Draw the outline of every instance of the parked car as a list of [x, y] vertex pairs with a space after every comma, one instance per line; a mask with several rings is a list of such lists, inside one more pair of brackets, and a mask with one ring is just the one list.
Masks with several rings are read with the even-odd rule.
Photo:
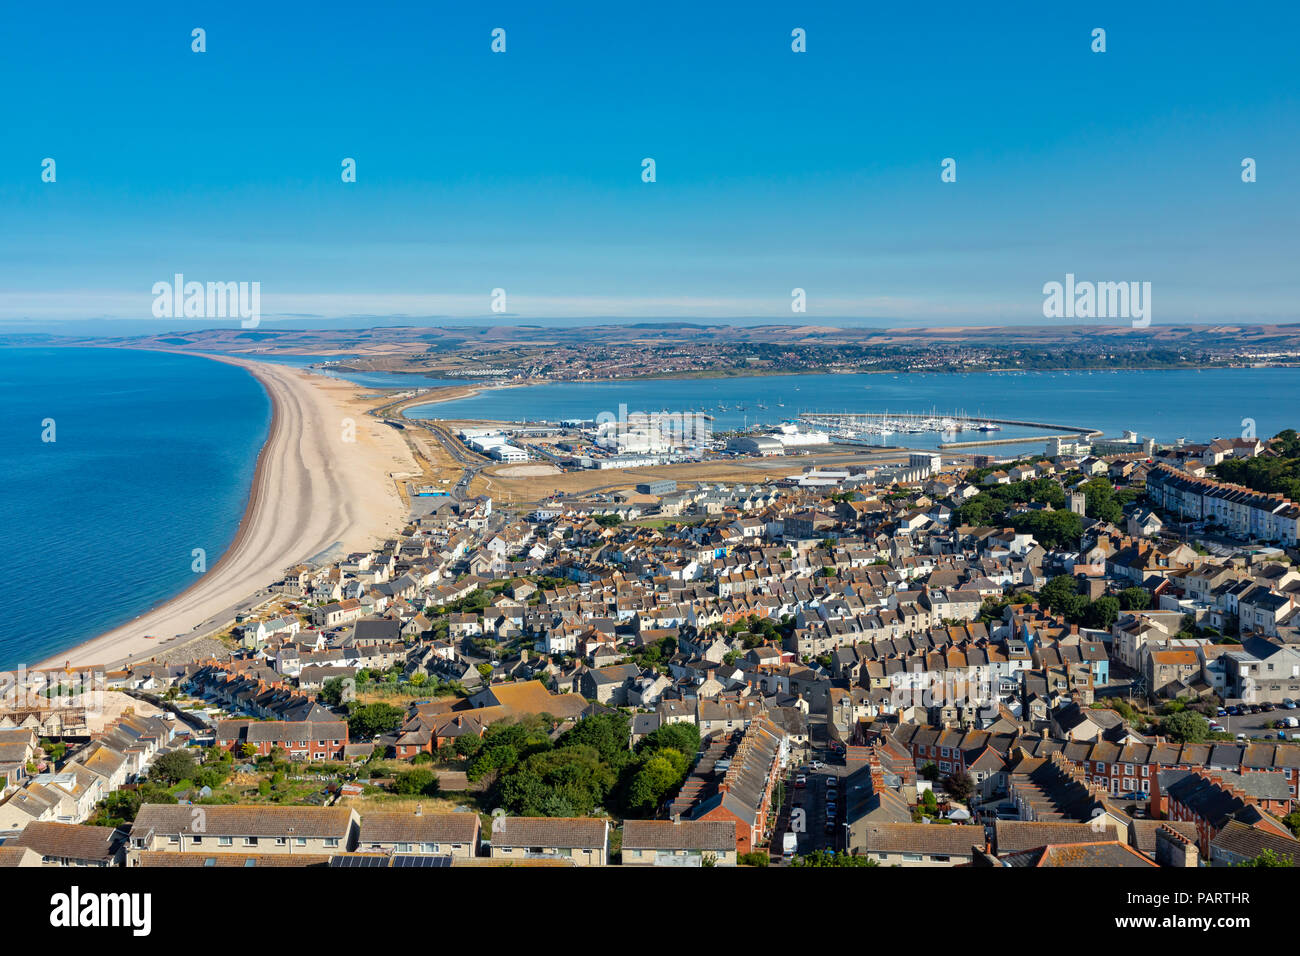
[[1241, 708], [1237, 705], [1233, 705], [1226, 708], [1226, 711], [1229, 716], [1239, 716], [1241, 712]]
[[795, 778], [795, 787], [799, 789], [804, 789], [807, 784], [807, 777], [801, 774]]
[[1223, 707], [1217, 708], [1216, 716], [1221, 717], [1229, 715], [1229, 710]]
[[836, 790], [838, 783], [836, 776], [831, 776], [827, 778], [826, 786], [828, 790]]
[[1286, 709], [1296, 709], [1298, 705], [1295, 700], [1289, 698], [1285, 698], [1282, 702], [1282, 706]]

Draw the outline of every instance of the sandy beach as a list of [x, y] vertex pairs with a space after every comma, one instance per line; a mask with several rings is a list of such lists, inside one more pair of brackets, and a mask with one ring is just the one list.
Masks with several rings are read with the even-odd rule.
[[105, 665], [143, 659], [181, 642], [170, 638], [203, 634], [230, 608], [279, 579], [286, 569], [331, 549], [344, 553], [368, 547], [400, 530], [407, 513], [391, 474], [418, 470], [400, 433], [364, 413], [375, 402], [362, 399], [367, 391], [348, 382], [281, 365], [204, 354], [207, 359], [243, 366], [264, 386], [273, 404], [273, 424], [259, 457], [250, 497], [235, 540], [216, 564], [188, 589], [129, 623], [41, 663], [38, 667]]

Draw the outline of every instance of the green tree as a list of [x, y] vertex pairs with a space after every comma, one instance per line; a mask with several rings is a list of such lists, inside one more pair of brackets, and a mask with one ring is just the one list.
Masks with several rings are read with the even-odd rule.
[[339, 677], [326, 679], [322, 687], [321, 694], [321, 698], [324, 702], [333, 707], [341, 706], [344, 683], [343, 678]]
[[701, 740], [698, 726], [693, 723], [678, 722], [663, 725], [641, 739], [636, 746], [637, 753], [669, 748], [684, 754], [692, 755], [698, 752]]
[[1164, 717], [1161, 723], [1164, 734], [1174, 740], [1181, 743], [1198, 743], [1205, 740], [1209, 732], [1208, 722], [1205, 717], [1193, 711], [1184, 710]]
[[1087, 627], [1102, 630], [1109, 630], [1118, 618], [1120, 607], [1118, 598], [1108, 595], [1104, 595], [1088, 605], [1083, 614], [1083, 622]]
[[1121, 609], [1127, 611], [1145, 610], [1150, 608], [1151, 600], [1151, 593], [1143, 587], [1130, 587], [1122, 590], [1117, 595]]
[[1039, 600], [1050, 609], [1063, 615], [1068, 619], [1077, 619], [1087, 605], [1087, 598], [1077, 593], [1077, 583], [1072, 576], [1063, 574], [1051, 578], [1039, 593]]
[[456, 738], [454, 746], [456, 754], [462, 757], [469, 758], [474, 756], [481, 750], [483, 743], [482, 738], [474, 734], [463, 734]]
[[397, 794], [431, 796], [437, 794], [439, 789], [437, 778], [433, 771], [423, 768], [417, 768], [406, 772], [396, 774], [393, 781], [392, 790]]
[[1270, 848], [1266, 848], [1254, 859], [1238, 863], [1237, 866], [1244, 867], [1294, 867], [1293, 858], [1280, 854]]
[[844, 853], [829, 853], [823, 850], [819, 850], [809, 854], [797, 856], [791, 860], [790, 865], [798, 867], [875, 867], [879, 866], [878, 862], [870, 857], [862, 856], [856, 856]]
[[974, 793], [975, 785], [968, 772], [959, 769], [944, 779], [944, 788], [957, 802], [966, 804]]
[[163, 754], [155, 759], [148, 769], [149, 779], [165, 785], [173, 786], [184, 780], [191, 780], [199, 766], [193, 753], [188, 749], [177, 749]]
[[1114, 487], [1107, 478], [1097, 477], [1083, 483], [1082, 487], [1085, 497], [1085, 511], [1088, 517], [1116, 524], [1123, 520], [1122, 508], [1116, 499]]
[[353, 702], [347, 718], [350, 738], [357, 740], [369, 740], [377, 736], [394, 731], [400, 727], [405, 717], [405, 713], [402, 709], [386, 703], [380, 702], [364, 705]]
[[652, 816], [668, 794], [679, 785], [688, 767], [683, 756], [677, 751], [669, 749], [658, 750], [644, 762], [635, 774], [627, 791], [626, 810], [629, 816]]

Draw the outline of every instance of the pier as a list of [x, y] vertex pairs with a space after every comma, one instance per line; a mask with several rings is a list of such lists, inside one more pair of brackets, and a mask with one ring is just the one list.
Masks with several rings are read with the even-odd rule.
[[936, 421], [950, 422], [959, 426], [958, 431], [966, 430], [967, 426], [975, 428], [983, 424], [1042, 429], [1048, 433], [1028, 436], [986, 438], [961, 441], [939, 442], [940, 450], [950, 450], [1042, 442], [1050, 438], [1065, 435], [1076, 436], [1080, 439], [1091, 439], [1102, 435], [1102, 430], [1085, 426], [983, 416], [971, 416], [965, 413], [947, 414], [933, 411], [929, 413], [895, 412], [824, 412], [806, 411], [799, 414], [800, 421], [829, 428], [878, 427], [886, 422], [904, 426], [904, 435], [908, 425], [923, 426], [925, 431], [943, 434], [954, 430], [934, 427]]

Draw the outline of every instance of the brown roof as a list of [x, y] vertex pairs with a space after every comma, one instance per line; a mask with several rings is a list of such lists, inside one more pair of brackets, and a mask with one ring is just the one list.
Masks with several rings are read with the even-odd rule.
[[40, 856], [29, 848], [11, 844], [0, 845], [0, 868], [27, 866], [40, 866]]
[[623, 826], [623, 849], [714, 850], [720, 851], [735, 850], [737, 846], [736, 826], [733, 822], [719, 821], [681, 821], [625, 820]]
[[[344, 807], [229, 806], [214, 805], [197, 807], [160, 804], [146, 804], [141, 806], [131, 830], [132, 839], [151, 832], [161, 835], [179, 834], [183, 835], [277, 837], [289, 836], [312, 838], [345, 838], [348, 833], [353, 812]], [[200, 826], [193, 826], [196, 820], [202, 820]]]
[[86, 826], [66, 823], [33, 821], [27, 825], [19, 836], [10, 842], [16, 846], [25, 846], [46, 857], [87, 861], [107, 861], [113, 858], [123, 838], [114, 827]]
[[983, 846], [985, 842], [983, 827], [972, 826], [908, 823], [881, 823], [868, 825], [865, 829], [864, 850], [870, 853], [922, 853], [971, 856], [973, 846]]
[[499, 817], [494, 820], [491, 842], [495, 847], [546, 847], [603, 849], [607, 846], [608, 820], [600, 818]]
[[480, 823], [476, 813], [440, 813], [416, 815], [412, 813], [396, 812], [370, 812], [365, 813], [361, 820], [360, 843], [366, 845], [377, 843], [450, 843], [472, 844], [476, 839]]
[[995, 836], [995, 851], [1000, 855], [1032, 849], [1054, 844], [1079, 843], [1089, 843], [1115, 837], [1118, 827], [1112, 823], [1103, 830], [1094, 829], [1090, 823], [1059, 821], [1012, 821], [996, 820], [994, 824]]
[[1126, 845], [1114, 841], [1106, 842], [1053, 845], [1045, 848], [1035, 865], [1041, 867], [1156, 867], [1154, 862]]

